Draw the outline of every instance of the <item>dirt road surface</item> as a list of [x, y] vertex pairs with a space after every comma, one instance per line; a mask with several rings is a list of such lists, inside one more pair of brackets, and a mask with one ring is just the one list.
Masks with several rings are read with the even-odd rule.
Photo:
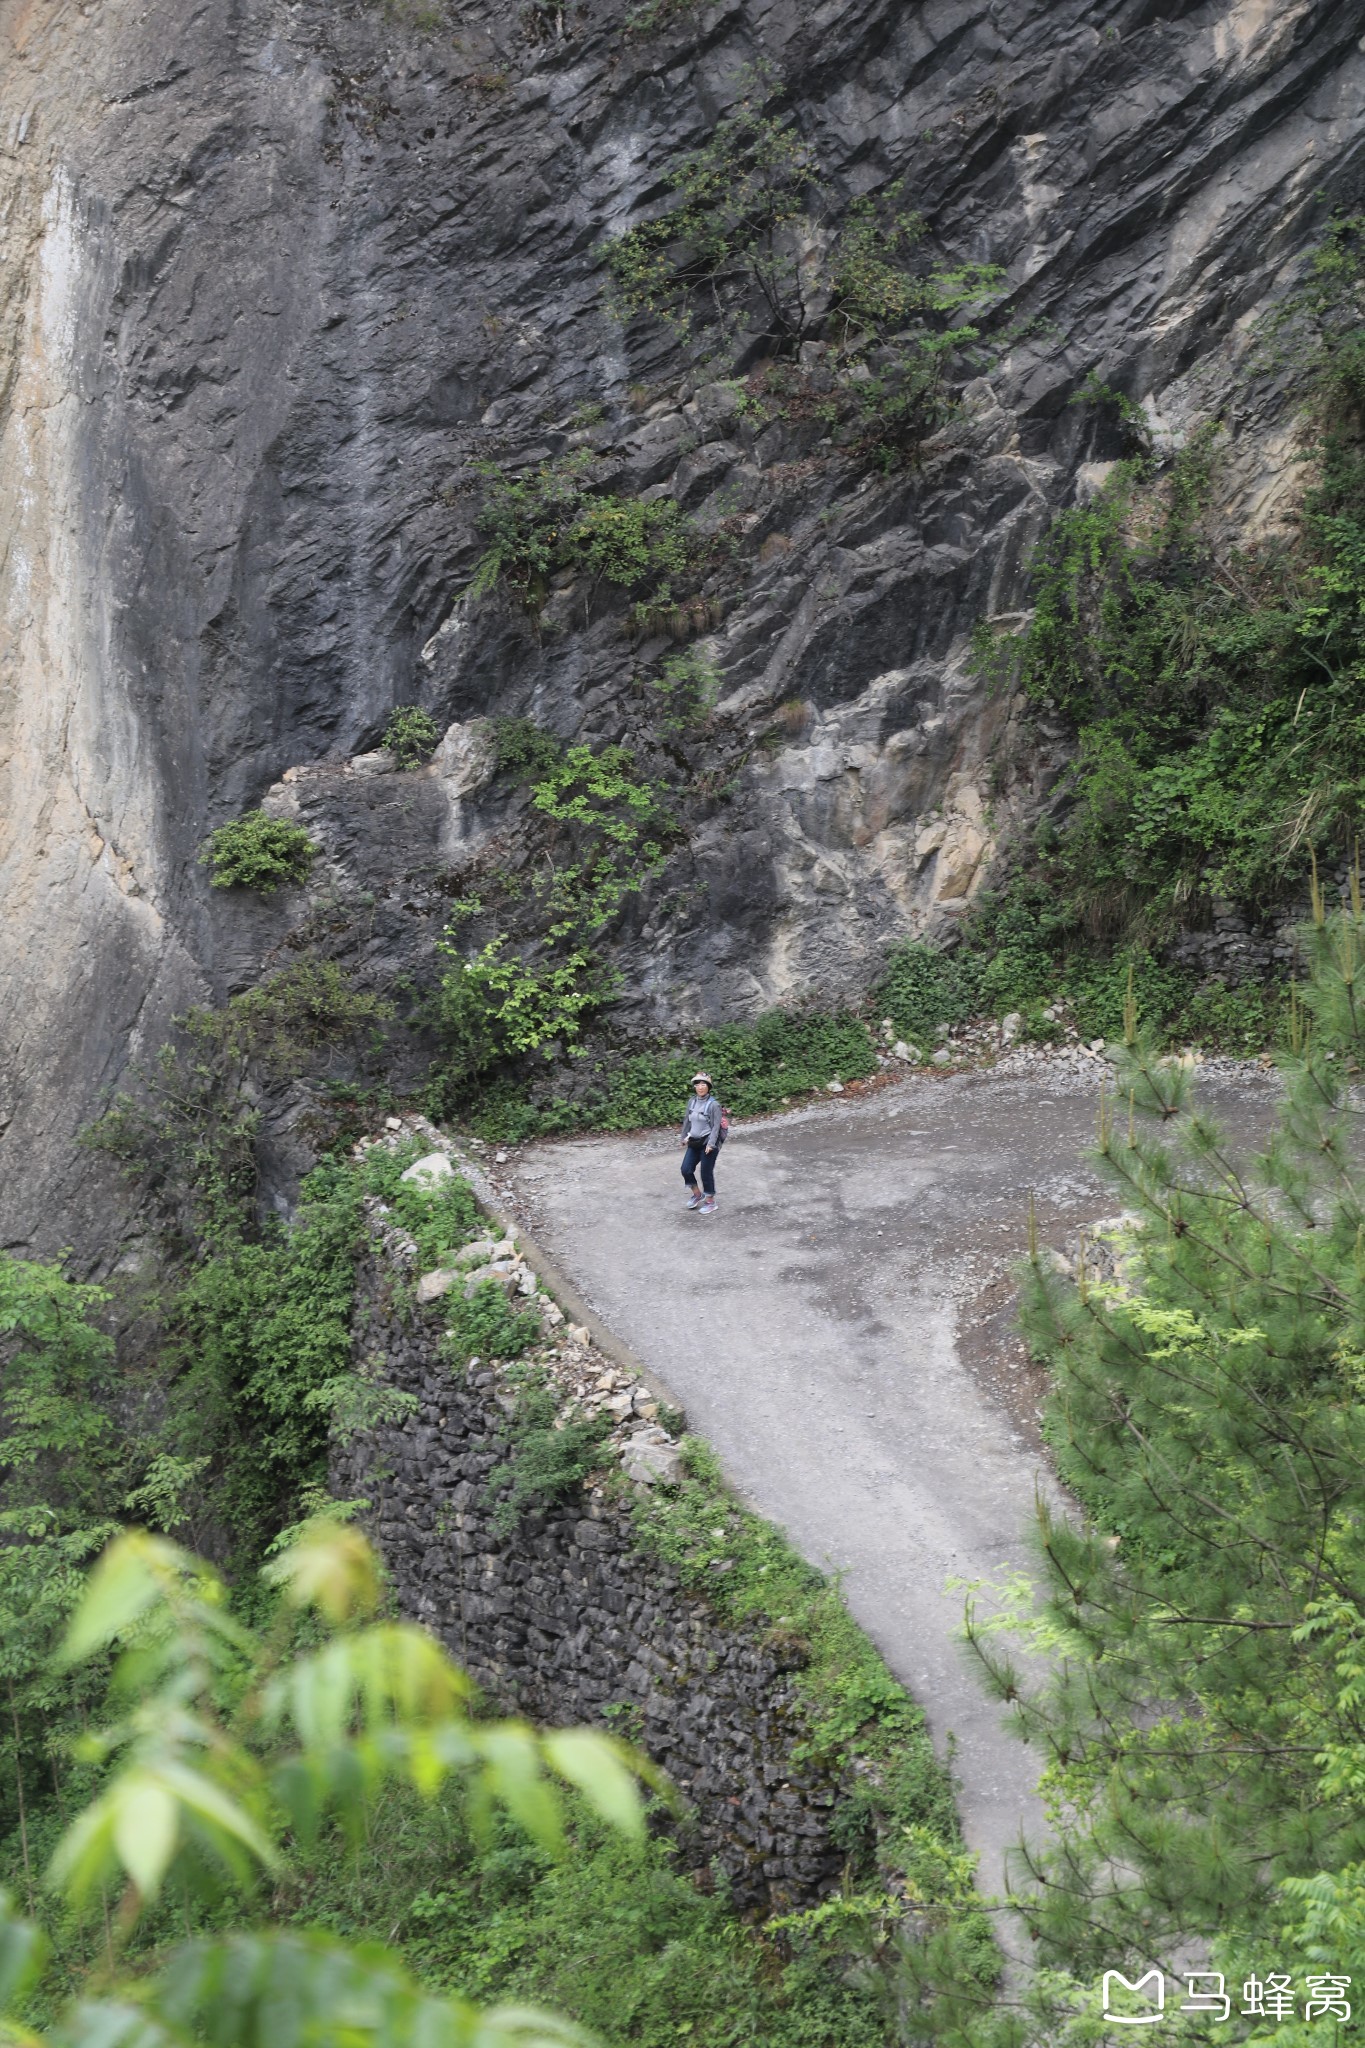
[[[1005, 1730], [960, 1639], [965, 1586], [1033, 1567], [1029, 1544], [1038, 1495], [1058, 1498], [1036, 1425], [1042, 1382], [1013, 1329], [1012, 1268], [1025, 1251], [1030, 1192], [1042, 1240], [1060, 1248], [1120, 1205], [1087, 1161], [1101, 1069], [1057, 1062], [1017, 1075], [918, 1076], [854, 1102], [844, 1098], [732, 1131], [717, 1172], [720, 1208], [710, 1217], [685, 1211], [677, 1142], [667, 1134], [560, 1141], [526, 1148], [505, 1170], [514, 1205], [599, 1315], [675, 1395], [745, 1501], [781, 1525], [808, 1561], [842, 1576], [849, 1607], [925, 1710], [941, 1754], [951, 1749], [966, 1834], [987, 1892], [999, 1891], [1007, 1849], [1040, 1824], [1036, 1757]], [[1255, 1075], [1200, 1091], [1239, 1143], [1249, 1146], [1270, 1121], [1272, 1081]]]

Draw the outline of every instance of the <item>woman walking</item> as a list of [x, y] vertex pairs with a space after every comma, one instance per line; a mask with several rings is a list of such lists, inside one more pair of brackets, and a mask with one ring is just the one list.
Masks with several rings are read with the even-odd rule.
[[[710, 1074], [699, 1072], [692, 1079], [693, 1094], [689, 1099], [682, 1123], [681, 1141], [685, 1150], [681, 1170], [688, 1189], [687, 1208], [708, 1214], [716, 1211], [714, 1163], [721, 1132], [721, 1107], [712, 1094]], [[696, 1177], [700, 1165], [702, 1188], [699, 1192]]]

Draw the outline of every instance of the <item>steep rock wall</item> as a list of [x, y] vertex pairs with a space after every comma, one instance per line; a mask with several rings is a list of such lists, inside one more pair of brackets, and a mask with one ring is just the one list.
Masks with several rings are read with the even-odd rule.
[[[0, 919], [0, 1242], [37, 1248], [108, 1241], [112, 1196], [72, 1137], [131, 1059], [154, 1050], [178, 1005], [230, 991], [319, 934], [375, 980], [428, 970], [451, 874], [517, 835], [516, 810], [470, 766], [468, 722], [491, 710], [534, 714], [567, 739], [620, 737], [629, 682], [652, 651], [558, 592], [540, 632], [513, 606], [456, 606], [477, 553], [475, 464], [592, 445], [629, 491], [666, 484], [703, 521], [736, 516], [744, 577], [709, 641], [741, 763], [728, 801], [697, 801], [690, 844], [615, 939], [635, 1024], [708, 1020], [865, 985], [887, 937], [953, 915], [978, 887], [996, 845], [1045, 790], [1056, 753], [969, 672], [969, 628], [1019, 605], [1028, 547], [1077, 480], [1119, 452], [1112, 427], [1068, 401], [1092, 370], [1143, 403], [1159, 439], [1224, 405], [1259, 311], [1283, 288], [1328, 209], [1357, 195], [1365, 122], [1361, 10], [1329, 0], [1190, 5], [1134, 0], [825, 0], [665, 8], [656, 34], [623, 33], [624, 6], [411, 5], [411, 0], [0, 1], [0, 623]], [[852, 194], [900, 173], [946, 255], [1001, 263], [1017, 335], [916, 470], [872, 478], [822, 456], [807, 422], [755, 435], [656, 331], [623, 331], [603, 307], [600, 242], [661, 199], [667, 165], [707, 134], [755, 61], [778, 71], [838, 190]], [[259, 906], [211, 893], [193, 857], [205, 831], [271, 790], [316, 827], [327, 851], [310, 892]], [[1228, 519], [1265, 525], [1281, 513], [1293, 438], [1284, 403], [1269, 386], [1234, 422]], [[395, 702], [417, 700], [457, 733], [445, 758], [416, 778], [348, 775]], [[785, 702], [803, 707], [785, 738], [773, 715]]]

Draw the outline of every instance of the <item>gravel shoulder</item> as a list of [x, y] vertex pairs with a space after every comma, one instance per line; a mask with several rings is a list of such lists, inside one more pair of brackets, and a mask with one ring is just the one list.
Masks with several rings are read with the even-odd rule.
[[[1087, 1161], [1102, 1068], [1083, 1060], [1018, 1054], [991, 1071], [913, 1077], [856, 1100], [849, 1095], [732, 1131], [717, 1176], [721, 1207], [711, 1218], [685, 1212], [673, 1135], [586, 1138], [525, 1147], [496, 1171], [507, 1201], [548, 1248], [595, 1310], [675, 1396], [748, 1503], [780, 1524], [810, 1562], [842, 1576], [849, 1607], [925, 1710], [941, 1752], [953, 1755], [967, 1840], [980, 1856], [983, 1888], [998, 1891], [1009, 1846], [1041, 1825], [1036, 1758], [1004, 1730], [960, 1640], [965, 1587], [1028, 1569], [1037, 1498], [1059, 1498], [1036, 1427], [1041, 1381], [1013, 1330], [1012, 1268], [1025, 1249], [1030, 1194], [1044, 1241], [1060, 1246], [1118, 1205]], [[1250, 1146], [1267, 1127], [1275, 1093], [1272, 1077], [1230, 1066], [1207, 1075], [1201, 1094], [1238, 1144]]]

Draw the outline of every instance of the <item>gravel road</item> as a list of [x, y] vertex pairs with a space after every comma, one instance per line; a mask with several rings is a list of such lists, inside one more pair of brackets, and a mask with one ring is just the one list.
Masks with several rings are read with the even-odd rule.
[[[677, 1143], [667, 1134], [558, 1141], [525, 1148], [502, 1170], [514, 1205], [598, 1313], [673, 1392], [751, 1506], [778, 1522], [809, 1561], [842, 1575], [849, 1606], [926, 1712], [941, 1752], [952, 1749], [967, 1840], [979, 1854], [982, 1888], [998, 1891], [1009, 1845], [1038, 1826], [1037, 1759], [1004, 1730], [959, 1639], [965, 1586], [1029, 1567], [1036, 1496], [1058, 1497], [1036, 1427], [1041, 1381], [1013, 1330], [1011, 1268], [1024, 1251], [1030, 1191], [1044, 1241], [1061, 1247], [1119, 1205], [1084, 1158], [1094, 1127], [1099, 1068], [1037, 1059], [1011, 1062], [1017, 1070], [925, 1077], [734, 1129], [719, 1165], [719, 1212], [707, 1218], [684, 1210]], [[1208, 1082], [1202, 1095], [1244, 1145], [1267, 1127], [1274, 1083], [1255, 1073]]]

